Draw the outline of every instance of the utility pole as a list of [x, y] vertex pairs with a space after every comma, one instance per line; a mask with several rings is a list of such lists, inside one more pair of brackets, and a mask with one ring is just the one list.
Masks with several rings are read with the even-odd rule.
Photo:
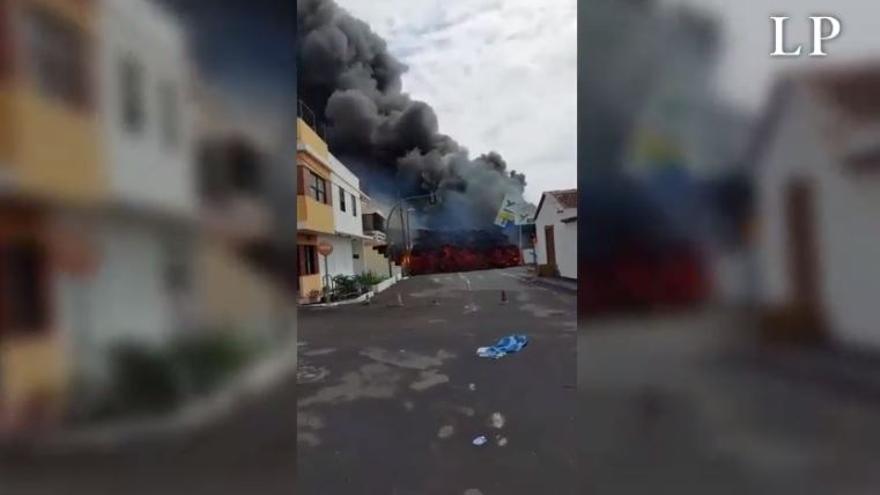
[[404, 225], [404, 219], [401, 207], [402, 203], [406, 201], [410, 201], [416, 199], [428, 199], [431, 204], [436, 204], [438, 201], [438, 195], [433, 191], [432, 193], [412, 196], [404, 198], [399, 198], [397, 202], [392, 207], [388, 215], [388, 221], [386, 227], [387, 241], [386, 239], [388, 256], [389, 276], [393, 274], [391, 257], [391, 253], [393, 245], [392, 238], [390, 234], [391, 228], [391, 220], [394, 218], [395, 210], [400, 209], [401, 235], [404, 248], [408, 245], [408, 241], [405, 237], [406, 233], [406, 229]]

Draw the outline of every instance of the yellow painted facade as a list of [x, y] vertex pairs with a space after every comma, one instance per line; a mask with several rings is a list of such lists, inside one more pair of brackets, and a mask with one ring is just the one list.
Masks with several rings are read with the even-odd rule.
[[[12, 209], [0, 211], [0, 243], [27, 236], [53, 253], [63, 251], [53, 240], [47, 221], [53, 208], [94, 204], [106, 197], [106, 178], [101, 149], [94, 67], [97, 19], [94, 1], [46, 0], [10, 0], [0, 3], [4, 20], [9, 23], [3, 42], [15, 49], [0, 77], [0, 175], [17, 195], [38, 200], [37, 213]], [[0, 341], [0, 428], [15, 427], [59, 418], [67, 398], [70, 378], [63, 328], [57, 328], [57, 303], [52, 296], [53, 279], [66, 267], [60, 266], [57, 254], [51, 254], [46, 269], [46, 303], [49, 312], [48, 321], [44, 328], [1, 328]], [[18, 23], [31, 8], [37, 8], [77, 31], [82, 43], [82, 67], [85, 87], [81, 98], [65, 100], [40, 88], [33, 72], [34, 58], [22, 36], [27, 26]]]
[[297, 219], [298, 231], [310, 233], [317, 233], [332, 234], [335, 230], [332, 202], [328, 200], [328, 204], [319, 202], [309, 194], [309, 172], [317, 175], [326, 181], [327, 194], [332, 196], [331, 171], [329, 164], [329, 153], [327, 145], [316, 132], [309, 127], [302, 119], [297, 119], [297, 165], [298, 181], [301, 181], [300, 190], [297, 196]]
[[39, 8], [79, 31], [83, 44], [84, 55], [83, 70], [87, 72], [86, 105], [73, 105], [39, 91], [28, 66], [32, 58], [21, 39], [6, 41], [17, 47], [13, 64], [0, 82], [0, 167], [6, 168], [0, 173], [9, 177], [22, 193], [43, 199], [89, 203], [101, 199], [106, 189], [106, 178], [100, 152], [99, 123], [94, 102], [98, 95], [91, 61], [94, 57], [96, 18], [93, 1], [71, 2], [67, 0], [13, 0], [4, 3], [5, 18], [18, 19], [27, 8]]
[[270, 335], [273, 329], [268, 326], [279, 322], [279, 312], [284, 300], [284, 296], [268, 277], [254, 270], [229, 246], [214, 238], [208, 237], [199, 241], [196, 260], [195, 290], [200, 306], [199, 320], [214, 328], [245, 332], [251, 337]]
[[[2, 410], [5, 424], [14, 426], [33, 421], [44, 421], [48, 419], [57, 419], [63, 410], [68, 384], [68, 371], [63, 347], [55, 331], [50, 331], [48, 336], [12, 338], [6, 339], [0, 345], [0, 386], [3, 402]], [[42, 418], [27, 417], [38, 413]]]
[[48, 199], [86, 203], [99, 202], [106, 190], [106, 180], [100, 156], [97, 124], [94, 117], [62, 106], [47, 100], [31, 89], [21, 86], [10, 91], [12, 114], [15, 118], [14, 131], [9, 162], [24, 193]]
[[320, 274], [313, 274], [315, 275], [301, 276], [300, 279], [300, 297], [304, 299], [313, 298], [313, 294], [321, 294], [323, 287], [323, 282]]
[[[325, 141], [301, 119], [297, 119], [297, 170], [298, 178], [297, 211], [298, 245], [317, 245], [315, 234], [332, 234], [336, 231], [331, 197], [334, 191], [331, 181], [331, 169], [329, 165], [329, 150]], [[315, 300], [315, 295], [322, 293], [323, 281], [320, 273], [299, 275], [299, 293], [301, 300]], [[321, 203], [310, 193], [310, 176], [312, 172], [326, 181], [327, 203]]]
[[[45, 221], [45, 215], [36, 209], [7, 206], [0, 209], [0, 245], [23, 240], [33, 241], [46, 247], [48, 255], [43, 273], [45, 286], [42, 293], [48, 310], [45, 324], [38, 327], [27, 328], [11, 327], [5, 321], [0, 333], [0, 428], [15, 428], [26, 422], [57, 418], [63, 407], [69, 386], [69, 376], [65, 350], [59, 329], [55, 327], [56, 314], [53, 310], [53, 294], [50, 281], [52, 274], [65, 261], [57, 254], [62, 246], [54, 244]], [[30, 417], [38, 413], [40, 418]]]
[[369, 245], [365, 245], [363, 251], [364, 267], [367, 272], [371, 272], [380, 276], [389, 276], [389, 265], [388, 258], [385, 257], [375, 249]]
[[327, 163], [329, 159], [329, 151], [328, 146], [324, 140], [319, 136], [317, 132], [307, 125], [302, 119], [297, 118], [297, 132], [296, 136], [298, 149], [304, 148], [305, 150], [314, 155], [319, 159]]
[[332, 207], [329, 205], [321, 203], [310, 197], [302, 195], [297, 195], [297, 218], [298, 230], [313, 233], [321, 233], [332, 234], [334, 231], [334, 219]]

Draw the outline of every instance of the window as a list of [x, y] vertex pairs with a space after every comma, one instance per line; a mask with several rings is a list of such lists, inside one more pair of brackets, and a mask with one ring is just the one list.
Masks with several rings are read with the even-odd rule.
[[313, 275], [319, 273], [316, 247], [313, 245], [300, 245], [298, 248], [299, 263], [298, 261], [298, 276], [304, 276]]
[[340, 210], [343, 212], [347, 211], [346, 210], [346, 196], [345, 191], [341, 186], [337, 189], [339, 189], [340, 205]]
[[121, 105], [123, 124], [129, 131], [136, 132], [143, 129], [145, 117], [144, 98], [143, 75], [143, 68], [136, 60], [129, 56], [124, 58], [119, 64], [120, 76]]
[[228, 160], [228, 166], [227, 175], [229, 180], [229, 184], [234, 191], [255, 194], [259, 194], [261, 187], [261, 179], [259, 173], [259, 158], [255, 150], [248, 143], [241, 141], [236, 141], [226, 148]]
[[20, 241], [0, 248], [0, 272], [2, 287], [0, 287], [2, 320], [3, 328], [20, 332], [32, 332], [44, 330], [48, 320], [48, 312], [44, 274], [47, 263], [47, 255], [40, 245], [31, 241]]
[[310, 191], [315, 200], [321, 203], [327, 203], [327, 188], [326, 180], [319, 176], [313, 172], [309, 171], [310, 175]]
[[159, 99], [161, 107], [161, 120], [163, 141], [166, 148], [173, 149], [178, 145], [180, 128], [179, 121], [177, 94], [174, 84], [169, 82], [160, 83], [159, 90]]
[[352, 194], [352, 210], [353, 216], [357, 217], [357, 203], [356, 198], [354, 194]]
[[27, 55], [26, 59], [30, 61], [29, 69], [37, 87], [44, 95], [58, 99], [73, 106], [84, 107], [89, 104], [89, 75], [85, 39], [77, 27], [56, 16], [37, 7], [33, 7], [26, 12], [24, 36]]

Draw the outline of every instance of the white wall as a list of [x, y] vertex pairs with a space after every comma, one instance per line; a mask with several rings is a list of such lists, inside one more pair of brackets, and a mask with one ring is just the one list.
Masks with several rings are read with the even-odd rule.
[[577, 279], [577, 222], [563, 223], [559, 222], [554, 229], [555, 242], [557, 253], [557, 263], [560, 276], [572, 279]]
[[103, 219], [97, 229], [95, 238], [99, 262], [94, 273], [89, 277], [62, 276], [57, 284], [62, 320], [72, 333], [69, 340], [74, 347], [77, 370], [98, 382], [108, 379], [110, 352], [118, 343], [129, 342], [145, 345], [161, 345], [174, 335], [179, 323], [179, 309], [166, 282], [167, 267], [173, 253], [169, 250], [172, 237], [159, 226], [136, 219]]
[[[353, 270], [354, 274], [362, 274], [366, 272], [365, 255], [365, 251], [364, 240], [353, 239], [351, 240], [352, 246], [352, 253], [358, 257], [353, 260]], [[369, 245], [365, 248], [369, 249]]]
[[[363, 208], [358, 178], [352, 173], [337, 159], [331, 155], [330, 160], [332, 172], [331, 179], [333, 189], [332, 194], [335, 228], [337, 233], [356, 236], [363, 236], [363, 225], [362, 220]], [[344, 189], [346, 211], [341, 211], [341, 204], [340, 187]], [[354, 209], [352, 204], [353, 200], [356, 204]]]
[[538, 264], [546, 264], [548, 259], [545, 232], [545, 226], [553, 225], [557, 267], [562, 277], [577, 279], [577, 222], [563, 223], [562, 219], [577, 216], [577, 210], [573, 208], [563, 209], [556, 199], [551, 195], [545, 195], [543, 204], [535, 220], [536, 236], [537, 240], [535, 246]]
[[831, 329], [838, 340], [850, 344], [880, 347], [880, 308], [876, 297], [880, 292], [880, 264], [876, 261], [880, 248], [880, 177], [875, 173], [861, 175], [846, 171], [830, 151], [827, 131], [815, 123], [828, 123], [827, 109], [818, 106], [801, 88], [796, 94], [801, 98], [789, 105], [780, 125], [776, 139], [758, 170], [760, 228], [757, 253], [757, 271], [760, 283], [759, 301], [770, 306], [787, 303], [792, 298], [788, 277], [784, 187], [789, 179], [797, 176], [811, 178], [814, 182], [817, 245], [821, 296]]
[[[355, 275], [356, 273], [354, 266], [352, 239], [338, 236], [319, 236], [319, 242], [324, 241], [333, 245], [333, 251], [327, 258], [327, 265], [331, 277], [338, 275]], [[323, 256], [319, 255], [320, 272], [323, 278], [326, 274], [324, 260]]]
[[[144, 0], [105, 0], [101, 5], [99, 56], [100, 97], [99, 101], [104, 131], [106, 156], [112, 188], [117, 199], [136, 204], [167, 209], [177, 212], [192, 213], [195, 207], [192, 132], [193, 111], [190, 105], [189, 64], [183, 32], [174, 19], [151, 2]], [[120, 65], [126, 56], [134, 57], [143, 70], [144, 120], [142, 129], [133, 132], [125, 128], [122, 113], [122, 91], [120, 77]], [[175, 89], [177, 105], [178, 129], [177, 145], [167, 147], [164, 137], [160, 84], [170, 83]]]

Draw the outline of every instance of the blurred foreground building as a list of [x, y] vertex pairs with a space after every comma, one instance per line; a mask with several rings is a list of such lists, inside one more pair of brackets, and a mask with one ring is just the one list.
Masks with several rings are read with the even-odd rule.
[[2, 275], [0, 319], [0, 426], [4, 430], [41, 422], [60, 415], [70, 382], [71, 312], [78, 305], [68, 300], [64, 285], [95, 272], [97, 248], [93, 237], [78, 225], [109, 197], [107, 169], [102, 166], [100, 99], [92, 69], [101, 27], [99, 12], [93, 4], [74, 5], [69, 2], [18, 1], [0, 3], [0, 44], [3, 48], [0, 99], [0, 175], [3, 196], [0, 205], [0, 271]]
[[880, 292], [880, 264], [875, 260], [880, 247], [880, 183], [876, 174], [880, 171], [880, 68], [876, 63], [794, 74], [780, 80], [767, 107], [751, 157], [758, 191], [757, 198], [758, 232], [756, 249], [759, 303], [763, 308], [768, 330], [775, 336], [800, 340], [823, 338], [861, 348], [880, 349], [880, 332], [876, 326], [880, 316], [877, 297]]
[[[225, 209], [220, 222], [216, 212], [251, 193], [246, 176], [263, 151], [244, 139], [212, 139], [219, 133], [205, 125], [196, 107], [210, 104], [195, 93], [196, 67], [190, 57], [187, 31], [174, 16], [148, 0], [108, 0], [89, 2], [20, 0], [0, 3], [0, 44], [3, 48], [0, 76], [0, 336], [0, 431], [9, 432], [57, 422], [73, 409], [101, 399], [114, 384], [113, 357], [120, 345], [160, 348], [193, 333], [217, 328], [277, 334], [291, 323], [284, 313], [285, 294], [259, 270], [272, 272], [277, 265], [259, 263], [267, 257], [259, 247], [271, 228], [258, 206]], [[219, 201], [214, 176], [197, 173], [196, 154], [211, 161], [213, 169], [232, 167], [234, 188]], [[238, 212], [259, 212], [242, 221]]]

